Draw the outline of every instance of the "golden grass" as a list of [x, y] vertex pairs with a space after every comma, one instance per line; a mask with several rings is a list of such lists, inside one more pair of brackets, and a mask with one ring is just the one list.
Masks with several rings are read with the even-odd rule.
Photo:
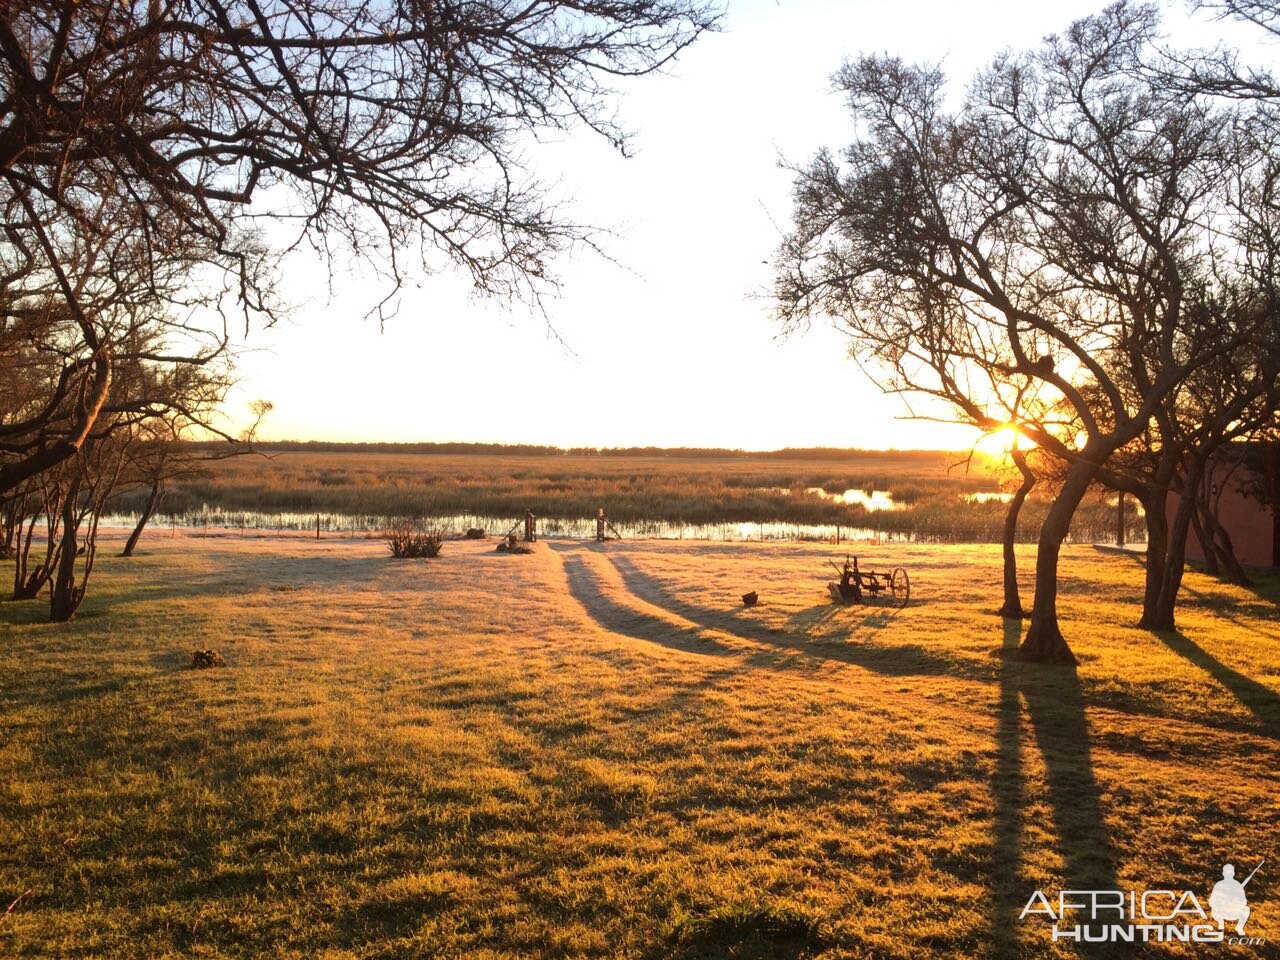
[[[1081, 665], [1077, 674], [1018, 664], [1005, 656], [1018, 637], [997, 618], [998, 548], [896, 546], [863, 556], [863, 566], [908, 566], [916, 602], [905, 610], [835, 608], [824, 599], [826, 546], [786, 544], [544, 543], [529, 557], [494, 554], [491, 542], [450, 542], [438, 561], [391, 561], [380, 542], [294, 539], [158, 538], [134, 561], [105, 556], [82, 615], [71, 625], [42, 624], [43, 602], [0, 606], [0, 911], [26, 893], [0, 923], [0, 956], [147, 957], [1032, 957], [1073, 955], [1016, 915], [1033, 889], [1103, 886], [1208, 890], [1224, 860], [1250, 865], [1276, 852], [1280, 647], [1276, 577], [1251, 593], [1189, 573], [1181, 633], [1160, 636], [1134, 628], [1140, 568], [1132, 559], [1077, 546], [1065, 552], [1062, 612]], [[1141, 956], [1266, 955], [1280, 940], [1280, 891], [1265, 867], [1252, 884], [1250, 934], [1270, 941], [1264, 948], [1149, 946]], [[186, 668], [193, 647], [217, 648], [228, 666], [203, 672]], [[754, 588], [762, 604], [745, 610], [737, 596]]]
[[[840, 456], [782, 458], [768, 455], [725, 457], [693, 456], [624, 456], [286, 452], [264, 456], [230, 458], [208, 464], [208, 475], [173, 484], [163, 509], [180, 513], [200, 510], [203, 505], [237, 511], [332, 513], [383, 516], [419, 512], [519, 518], [529, 509], [539, 516], [566, 519], [593, 517], [602, 504], [617, 521], [844, 523], [867, 520], [862, 506], [837, 503], [806, 493], [812, 486], [837, 494], [849, 489], [892, 489], [898, 498], [917, 507], [931, 500], [945, 503], [953, 519], [963, 493], [999, 489], [986, 461], [975, 460], [972, 472], [952, 467], [961, 455], [941, 452], [850, 451]], [[967, 513], [998, 522], [1003, 515], [1000, 505], [969, 505]], [[135, 491], [117, 502], [119, 509], [136, 509], [143, 491]]]

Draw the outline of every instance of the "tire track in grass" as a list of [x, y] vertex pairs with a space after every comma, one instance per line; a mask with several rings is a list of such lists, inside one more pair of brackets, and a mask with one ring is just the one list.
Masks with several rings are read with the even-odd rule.
[[723, 643], [710, 631], [690, 622], [674, 618], [657, 608], [644, 609], [637, 604], [622, 602], [610, 595], [596, 568], [580, 556], [562, 556], [561, 561], [570, 594], [581, 607], [588, 620], [608, 632], [685, 652], [714, 656], [740, 656], [742, 651]]

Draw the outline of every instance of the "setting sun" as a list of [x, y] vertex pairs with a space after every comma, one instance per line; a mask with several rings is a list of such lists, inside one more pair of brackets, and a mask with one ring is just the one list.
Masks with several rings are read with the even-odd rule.
[[1029, 449], [1037, 446], [1033, 441], [1014, 426], [1010, 424], [997, 429], [986, 434], [978, 441], [977, 449], [981, 452], [993, 457], [999, 457], [1007, 454], [1016, 447], [1023, 450]]

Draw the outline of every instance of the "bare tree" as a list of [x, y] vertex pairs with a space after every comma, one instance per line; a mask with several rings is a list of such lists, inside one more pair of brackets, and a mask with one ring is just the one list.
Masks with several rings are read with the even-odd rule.
[[[1246, 100], [1263, 100], [1280, 101], [1280, 81], [1269, 66], [1255, 63], [1243, 63], [1237, 50], [1221, 47], [1214, 50], [1171, 55], [1169, 63], [1158, 65], [1161, 79], [1183, 90], [1197, 94], [1211, 93], [1215, 95]], [[1251, 24], [1268, 34], [1270, 39], [1280, 38], [1280, 3], [1275, 0], [1194, 0], [1190, 5], [1194, 9], [1207, 11], [1220, 19], [1232, 19]]]
[[[22, 392], [7, 403], [0, 399], [0, 494], [72, 456], [103, 424], [116, 423], [110, 398], [113, 379], [122, 371], [140, 363], [180, 364], [195, 369], [225, 360], [227, 331], [181, 318], [219, 307], [235, 293], [228, 277], [209, 282], [209, 251], [179, 238], [162, 248], [146, 223], [131, 219], [132, 208], [110, 195], [114, 180], [94, 177], [90, 166], [78, 165], [72, 195], [88, 197], [74, 215], [49, 198], [34, 193], [11, 199], [7, 243], [0, 244], [0, 325], [0, 363], [26, 379]], [[164, 396], [128, 393], [134, 414], [165, 410]], [[271, 289], [268, 276], [254, 276], [253, 288], [264, 296]]]
[[1038, 382], [1045, 411], [1063, 409], [1069, 415], [1018, 424], [1043, 450], [1071, 464], [1040, 530], [1032, 620], [1019, 652], [1027, 659], [1074, 663], [1056, 616], [1058, 556], [1076, 508], [1112, 454], [1137, 438], [1192, 371], [1235, 349], [1254, 332], [1221, 322], [1227, 303], [1217, 290], [1243, 272], [1240, 244], [1219, 241], [1234, 214], [1227, 191], [1235, 173], [1257, 159], [1235, 133], [1233, 112], [1162, 88], [1144, 71], [1145, 58], [1155, 57], [1158, 20], [1153, 8], [1120, 2], [1025, 54], [1003, 56], [976, 78], [959, 112], [945, 110], [945, 80], [937, 68], [909, 66], [889, 57], [865, 57], [847, 64], [835, 78], [858, 123], [858, 138], [838, 158], [827, 151], [796, 172], [795, 231], [781, 249], [776, 290], [782, 319], [793, 324], [821, 314], [836, 318], [852, 332], [855, 350], [878, 371], [889, 370], [889, 386], [939, 396], [984, 430], [1000, 427], [1001, 392], [1019, 388], [1018, 377]]
[[[26, 482], [13, 497], [15, 543], [12, 600], [34, 599], [50, 580], [57, 565], [61, 546], [60, 527], [62, 516], [61, 505], [65, 490], [68, 469], [65, 462]], [[43, 534], [37, 538], [37, 529]], [[38, 551], [33, 557], [33, 547]]]
[[132, 484], [143, 487], [146, 493], [138, 518], [125, 543], [120, 557], [132, 557], [143, 532], [162, 502], [170, 482], [180, 477], [198, 474], [199, 467], [183, 454], [182, 435], [187, 426], [180, 417], [158, 417], [142, 425], [140, 433], [128, 455]]
[[212, 341], [183, 355], [202, 363], [226, 340], [218, 326], [232, 314], [271, 321], [281, 309], [272, 292], [271, 256], [256, 227], [263, 217], [297, 224], [297, 238], [328, 257], [343, 251], [374, 262], [391, 280], [379, 310], [388, 310], [411, 258], [430, 270], [450, 263], [467, 271], [478, 290], [495, 295], [534, 294], [550, 282], [549, 261], [588, 233], [559, 214], [520, 159], [527, 135], [583, 123], [622, 149], [628, 140], [610, 114], [611, 83], [657, 70], [715, 24], [716, 13], [701, 0], [516, 0], [371, 3], [361, 0], [34, 0], [6, 6], [0, 22], [0, 206], [7, 226], [0, 247], [0, 339], [34, 328], [52, 301], [64, 313], [65, 363], [48, 404], [0, 427], [0, 495], [77, 452], [95, 429], [118, 357], [104, 329], [146, 304], [161, 317], [192, 317], [190, 333], [213, 332]]
[[177, 387], [190, 393], [194, 390], [199, 393], [187, 397], [181, 408], [143, 422], [127, 450], [129, 485], [145, 489], [146, 493], [136, 522], [121, 552], [121, 557], [131, 557], [144, 530], [158, 509], [171, 483], [201, 476], [206, 473], [209, 462], [255, 453], [253, 443], [264, 419], [273, 405], [261, 400], [251, 404], [255, 419], [236, 439], [211, 449], [193, 446], [192, 441], [206, 429], [207, 418], [211, 418], [225, 397], [225, 383], [204, 379]]
[[65, 622], [73, 618], [83, 602], [96, 559], [98, 527], [106, 502], [116, 487], [123, 472], [129, 440], [128, 431], [114, 431], [110, 437], [87, 441], [67, 463], [68, 480], [61, 499], [60, 543], [57, 552], [57, 562], [50, 581], [50, 621]]
[[[63, 304], [53, 298], [21, 319], [37, 328], [31, 335], [0, 346], [0, 359], [13, 390], [0, 400], [0, 424], [7, 428], [11, 449], [27, 449], [26, 464], [58, 446], [72, 425], [85, 431], [71, 454], [26, 477], [10, 491], [9, 510], [16, 556], [14, 599], [32, 599], [48, 584], [51, 589], [51, 617], [61, 620], [72, 618], [81, 603], [94, 564], [98, 523], [108, 500], [122, 483], [134, 482], [129, 472], [148, 460], [158, 428], [225, 436], [217, 425], [217, 413], [231, 380], [231, 367], [219, 348], [202, 357], [169, 349], [166, 340], [182, 331], [149, 309], [122, 306], [100, 316], [95, 324], [102, 347], [112, 355], [111, 372], [90, 422], [84, 420], [84, 391], [66, 387], [74, 378], [81, 347]], [[249, 449], [243, 442], [229, 445], [231, 451]]]

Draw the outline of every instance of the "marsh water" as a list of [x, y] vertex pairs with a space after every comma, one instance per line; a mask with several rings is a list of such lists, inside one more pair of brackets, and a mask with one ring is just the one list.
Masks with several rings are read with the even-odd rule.
[[[728, 542], [765, 541], [813, 541], [817, 542], [894, 540], [911, 542], [919, 538], [911, 534], [881, 531], [873, 527], [826, 524], [812, 525], [781, 522], [734, 522], [695, 524], [663, 521], [610, 522], [613, 529], [625, 539], [706, 540]], [[379, 516], [324, 513], [267, 513], [211, 509], [172, 515], [156, 515], [150, 523], [154, 530], [178, 529], [203, 531], [280, 532], [315, 532], [318, 526], [321, 534], [358, 537], [376, 535], [386, 526], [387, 518]], [[523, 530], [523, 518], [454, 515], [429, 518], [428, 522], [460, 535], [469, 529], [480, 529], [493, 538]], [[596, 534], [596, 518], [540, 518], [535, 519], [539, 536], [556, 539], [593, 539]], [[110, 528], [127, 528], [137, 524], [137, 514], [119, 513], [104, 515], [99, 526]]]
[[[826, 542], [1000, 542], [1003, 512], [998, 510], [1004, 498], [961, 499], [975, 508], [996, 510], [979, 523], [959, 524], [956, 517], [921, 517], [913, 524], [901, 505], [886, 506], [886, 498], [868, 497], [881, 505], [875, 510], [867, 509], [861, 525], [827, 523], [811, 524], [781, 521], [693, 523], [662, 520], [611, 521], [610, 532], [626, 539], [693, 540], [729, 542], [793, 541]], [[151, 522], [152, 535], [163, 530], [213, 531], [258, 535], [271, 532], [316, 533], [322, 536], [375, 537], [387, 526], [388, 517], [368, 514], [233, 511], [207, 507], [201, 510], [155, 516]], [[429, 517], [425, 522], [458, 536], [470, 529], [480, 529], [490, 538], [523, 531], [523, 518], [457, 514]], [[555, 539], [593, 539], [596, 534], [596, 518], [536, 518], [538, 536]], [[1110, 542], [1115, 527], [1112, 512], [1105, 510], [1075, 518], [1070, 542]], [[104, 516], [100, 525], [109, 528], [130, 528], [137, 522], [137, 513], [115, 513]], [[1128, 543], [1143, 543], [1145, 532], [1138, 518], [1130, 514]], [[1019, 531], [1021, 541], [1033, 540], [1037, 530], [1033, 523]], [[896, 522], [879, 523], [880, 517], [892, 517]]]

